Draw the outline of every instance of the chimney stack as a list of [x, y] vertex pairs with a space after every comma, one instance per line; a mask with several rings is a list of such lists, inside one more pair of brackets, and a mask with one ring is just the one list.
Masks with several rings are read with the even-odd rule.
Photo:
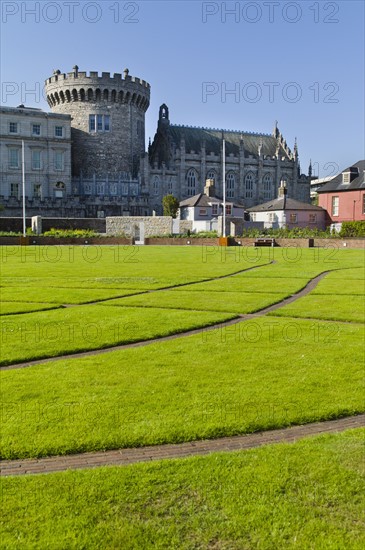
[[215, 195], [215, 190], [214, 179], [207, 179], [206, 182], [204, 189], [204, 194], [208, 196], [209, 197], [214, 197]]

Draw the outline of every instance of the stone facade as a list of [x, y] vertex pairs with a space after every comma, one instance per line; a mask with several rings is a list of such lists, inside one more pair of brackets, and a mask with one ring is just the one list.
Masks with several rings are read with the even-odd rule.
[[0, 153], [1, 178], [0, 183], [0, 202], [7, 209], [13, 209], [19, 213], [22, 194], [22, 141], [24, 144], [25, 194], [27, 201], [27, 205], [31, 206], [34, 201], [44, 205], [54, 201], [56, 209], [71, 193], [71, 116], [66, 114], [47, 113], [39, 109], [27, 108], [20, 106], [16, 108], [0, 107], [1, 118], [0, 137], [1, 144]]
[[172, 193], [180, 200], [202, 193], [207, 179], [214, 180], [217, 196], [223, 197], [223, 137], [225, 140], [225, 158], [226, 192], [227, 200], [235, 201], [247, 207], [254, 206], [275, 197], [281, 180], [285, 179], [290, 197], [310, 203], [310, 177], [300, 173], [300, 169], [297, 142], [292, 152], [276, 124], [272, 134], [263, 134], [217, 129], [174, 125], [170, 123], [168, 107], [164, 104], [160, 108], [158, 126], [153, 142], [149, 145], [149, 155], [144, 160], [141, 171], [143, 181], [150, 191], [150, 203], [157, 212], [161, 212], [161, 203], [163, 195]]
[[[134, 238], [138, 241], [143, 232], [145, 238], [162, 235], [169, 235], [174, 233], [174, 222], [171, 216], [142, 216], [134, 217], [129, 216], [125, 217], [106, 217], [106, 231], [107, 235], [123, 235]], [[192, 229], [192, 222], [176, 220], [179, 225], [178, 232], [184, 233]]]

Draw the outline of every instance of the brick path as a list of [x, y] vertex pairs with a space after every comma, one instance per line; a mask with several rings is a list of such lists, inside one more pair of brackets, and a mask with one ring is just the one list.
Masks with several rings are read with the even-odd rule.
[[[226, 322], [191, 330], [185, 331], [167, 336], [150, 339], [132, 343], [116, 345], [101, 349], [56, 356], [43, 359], [34, 360], [5, 366], [0, 366], [0, 371], [5, 370], [10, 370], [29, 367], [34, 365], [45, 364], [57, 360], [78, 358], [103, 354], [113, 351], [150, 345], [157, 342], [161, 342], [202, 333], [207, 331], [221, 329], [228, 326], [257, 318], [283, 307], [305, 296], [313, 290], [324, 276], [330, 272], [326, 271], [310, 280], [304, 288], [300, 291], [277, 303], [260, 310], [252, 314], [238, 315], [233, 319]], [[235, 274], [231, 274], [218, 278], [226, 278]]]
[[139, 462], [146, 462], [165, 459], [181, 458], [209, 454], [213, 452], [222, 452], [242, 450], [258, 447], [263, 445], [284, 442], [288, 443], [297, 441], [305, 437], [322, 434], [340, 432], [348, 429], [365, 427], [365, 414], [334, 420], [313, 423], [281, 429], [262, 432], [246, 435], [176, 444], [172, 444], [115, 450], [103, 452], [92, 452], [75, 455], [58, 456], [36, 459], [0, 461], [0, 476], [10, 476], [30, 474], [35, 474], [78, 469], [93, 468], [103, 466], [121, 466]]

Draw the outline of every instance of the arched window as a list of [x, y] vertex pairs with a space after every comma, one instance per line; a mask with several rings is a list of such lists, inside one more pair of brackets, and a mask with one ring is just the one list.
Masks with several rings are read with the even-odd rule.
[[264, 199], [269, 200], [273, 199], [272, 198], [272, 179], [271, 174], [266, 174], [263, 179], [263, 193]]
[[158, 176], [155, 176], [153, 180], [153, 193], [154, 195], [158, 195], [159, 193], [159, 180]]
[[88, 101], [93, 101], [94, 93], [93, 95], [93, 91], [90, 87], [87, 92]]
[[253, 196], [254, 177], [252, 173], [248, 173], [245, 178], [245, 197], [248, 198], [252, 198]]
[[234, 173], [231, 172], [227, 174], [226, 179], [226, 197], [231, 199], [234, 198], [235, 184], [235, 177]]
[[196, 194], [196, 190], [197, 176], [196, 172], [194, 169], [190, 169], [187, 174], [187, 190], [188, 196], [193, 196]]
[[209, 170], [207, 174], [206, 179], [212, 179], [214, 183], [214, 185], [216, 184], [217, 176], [215, 171], [213, 170]]
[[72, 92], [72, 97], [73, 101], [78, 101], [78, 94], [76, 89], [73, 89]]
[[170, 177], [168, 182], [168, 186], [167, 188], [168, 194], [172, 194], [173, 192], [173, 186], [172, 177]]
[[109, 99], [109, 93], [108, 89], [104, 89], [103, 95], [103, 99], [106, 101], [110, 100]]

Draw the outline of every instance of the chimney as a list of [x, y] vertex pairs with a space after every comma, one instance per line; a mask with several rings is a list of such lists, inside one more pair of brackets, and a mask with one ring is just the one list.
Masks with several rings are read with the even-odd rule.
[[207, 179], [206, 182], [204, 189], [204, 194], [209, 197], [214, 197], [215, 195], [215, 190], [214, 179]]
[[278, 197], [279, 199], [285, 197], [287, 193], [286, 182], [287, 181], [283, 178], [282, 177], [280, 184], [280, 186], [278, 192]]

